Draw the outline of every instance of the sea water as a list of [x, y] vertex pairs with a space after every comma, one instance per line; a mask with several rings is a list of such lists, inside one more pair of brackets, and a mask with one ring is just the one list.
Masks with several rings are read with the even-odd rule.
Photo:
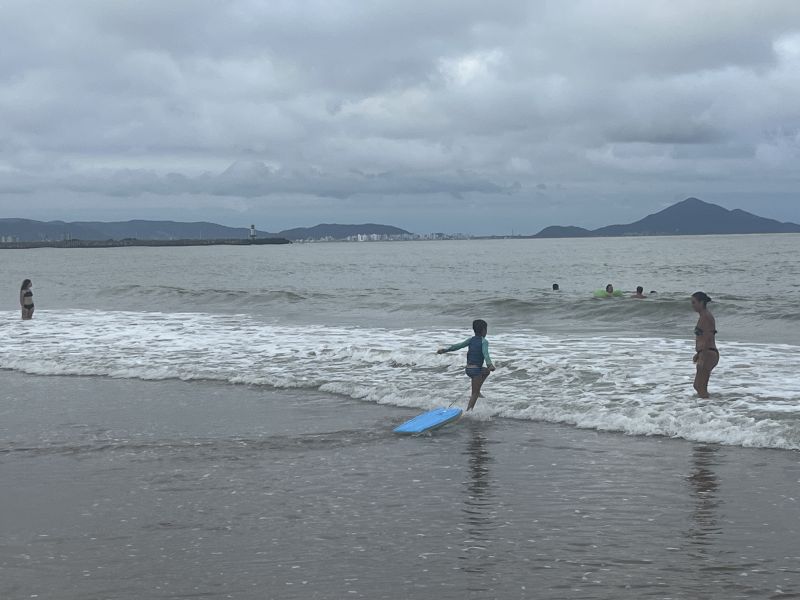
[[[468, 338], [472, 319], [487, 319], [492, 356], [498, 368], [487, 383], [475, 417], [545, 421], [629, 434], [674, 436], [694, 441], [780, 449], [800, 449], [800, 235], [773, 235], [559, 240], [485, 240], [444, 242], [330, 243], [246, 247], [5, 250], [0, 256], [0, 278], [5, 284], [6, 310], [0, 313], [0, 368], [41, 375], [83, 375], [152, 380], [174, 379], [324, 391], [369, 402], [427, 409], [467, 399], [468, 379], [463, 375], [464, 353], [436, 356], [435, 349]], [[695, 320], [687, 297], [699, 289], [713, 296], [721, 360], [710, 381], [711, 400], [697, 400], [692, 388]], [[15, 308], [18, 281], [33, 278], [36, 308], [35, 320], [22, 323]], [[645, 299], [594, 299], [591, 292], [610, 283], [628, 293], [638, 285], [658, 292]]]

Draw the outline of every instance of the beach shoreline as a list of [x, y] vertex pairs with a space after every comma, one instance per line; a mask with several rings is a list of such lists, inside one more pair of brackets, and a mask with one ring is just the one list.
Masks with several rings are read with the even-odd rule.
[[0, 548], [2, 598], [166, 598], [189, 597], [236, 598], [564, 598], [762, 598], [800, 593], [800, 561], [795, 544], [800, 518], [800, 466], [797, 452], [718, 446], [657, 437], [636, 437], [531, 421], [465, 418], [433, 435], [414, 438], [393, 436], [391, 428], [419, 411], [315, 392], [193, 382], [25, 375], [4, 370], [0, 406], [0, 476], [4, 482], [0, 505], [3, 518]]

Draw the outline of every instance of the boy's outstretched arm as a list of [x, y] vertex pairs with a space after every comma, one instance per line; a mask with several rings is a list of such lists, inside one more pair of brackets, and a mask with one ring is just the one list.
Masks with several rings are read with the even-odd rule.
[[468, 346], [472, 338], [469, 338], [464, 341], [458, 344], [453, 345], [445, 348], [441, 348], [437, 350], [437, 354], [449, 353], [463, 348]]

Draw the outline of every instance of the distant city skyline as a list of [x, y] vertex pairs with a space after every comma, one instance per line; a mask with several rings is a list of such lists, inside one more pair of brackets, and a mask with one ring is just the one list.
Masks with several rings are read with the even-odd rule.
[[4, 4], [0, 41], [0, 217], [77, 221], [138, 219], [202, 221], [274, 231], [323, 223], [381, 222], [412, 231], [477, 234], [534, 233], [554, 223], [592, 228], [631, 221], [691, 196], [783, 221], [800, 221], [800, 2], [655, 0], [637, 5], [617, 1], [554, 3], [511, 1], [374, 2], [305, 0], [289, 3], [174, 1], [42, 3], [12, 0]]

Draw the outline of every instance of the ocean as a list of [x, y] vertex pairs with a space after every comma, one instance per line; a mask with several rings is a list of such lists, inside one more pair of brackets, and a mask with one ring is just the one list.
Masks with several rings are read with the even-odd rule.
[[[437, 598], [723, 599], [800, 597], [800, 376], [800, 235], [298, 244], [287, 246], [29, 250], [0, 252], [0, 279], [6, 287], [0, 330], [0, 598], [55, 600]], [[474, 413], [430, 436], [398, 437], [391, 428], [427, 408], [468, 401], [463, 352], [437, 356], [435, 349], [467, 338], [473, 318], [487, 319], [495, 370]], [[699, 289], [713, 296], [721, 360], [711, 379], [709, 400], [698, 400], [692, 390], [695, 316], [687, 298]], [[19, 283], [28, 276], [34, 281], [35, 318], [23, 323], [16, 308]], [[610, 282], [627, 297], [598, 300], [591, 294]], [[627, 298], [637, 285], [658, 292], [643, 300]]]
[[[1, 256], [8, 300], [0, 331], [6, 340], [0, 351], [0, 367], [38, 375], [84, 375], [153, 380], [176, 379], [316, 390], [371, 402], [424, 409], [464, 399], [467, 382], [462, 354], [436, 356], [435, 349], [468, 338], [473, 318], [488, 320], [491, 351], [499, 367], [486, 386], [487, 401], [480, 403], [476, 417], [546, 421], [630, 434], [675, 436], [694, 441], [783, 449], [800, 449], [800, 378], [796, 377], [800, 339], [800, 235], [759, 236], [301, 244], [283, 247], [146, 248], [9, 252]], [[699, 402], [691, 389], [694, 317], [687, 296], [700, 289], [712, 296], [722, 360], [711, 381], [712, 400]], [[24, 323], [15, 318], [16, 282], [27, 276], [35, 280], [36, 320]], [[592, 291], [611, 283], [628, 293], [638, 285], [659, 292], [645, 300], [592, 298]]]

